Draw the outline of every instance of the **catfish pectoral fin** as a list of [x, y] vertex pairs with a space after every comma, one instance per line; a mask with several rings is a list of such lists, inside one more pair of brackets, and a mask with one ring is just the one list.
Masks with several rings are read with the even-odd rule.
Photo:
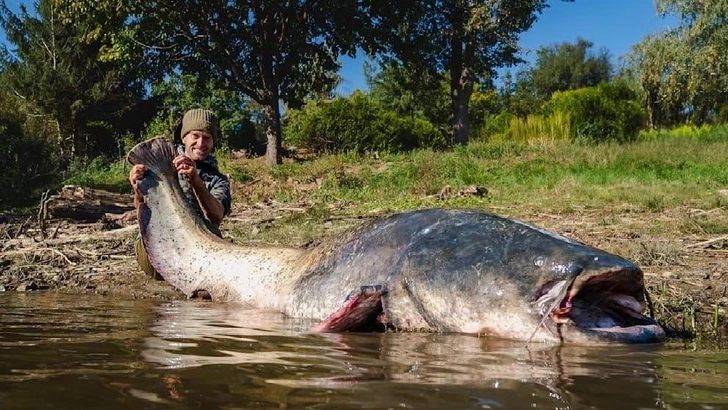
[[352, 331], [363, 331], [384, 330], [384, 326], [381, 319], [383, 316], [382, 298], [386, 293], [386, 289], [380, 285], [368, 285], [361, 287], [359, 291], [351, 292], [346, 298], [343, 306], [327, 317], [323, 322], [312, 329], [313, 332], [324, 333], [329, 332]]
[[208, 291], [203, 289], [197, 289], [199, 290], [194, 290], [192, 293], [189, 297], [189, 299], [198, 299], [202, 300], [211, 301], [212, 297]]

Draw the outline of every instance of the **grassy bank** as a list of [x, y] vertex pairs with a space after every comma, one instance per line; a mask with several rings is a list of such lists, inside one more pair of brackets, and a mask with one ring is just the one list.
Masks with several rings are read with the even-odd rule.
[[[728, 127], [709, 131], [681, 130], [643, 135], [638, 142], [627, 144], [577, 145], [564, 140], [541, 141], [537, 143], [477, 142], [448, 152], [420, 151], [405, 154], [333, 155], [297, 161], [289, 160], [274, 169], [267, 168], [260, 160], [235, 160], [226, 152], [217, 153], [222, 168], [239, 186], [265, 180], [269, 184], [254, 184], [258, 188], [246, 190], [246, 196], [236, 201], [253, 202], [268, 198], [283, 202], [313, 201], [318, 203], [347, 202], [355, 205], [357, 211], [365, 212], [375, 209], [400, 209], [442, 203], [434, 197], [446, 186], [455, 191], [474, 184], [488, 189], [487, 198], [461, 197], [446, 200], [445, 205], [507, 207], [517, 213], [542, 212], [567, 213], [574, 209], [653, 210], [677, 206], [711, 208], [723, 206], [726, 200], [718, 191], [728, 186]], [[129, 168], [122, 160], [108, 166], [94, 164], [68, 179], [66, 183], [83, 185], [123, 192], [128, 190], [127, 173]], [[318, 189], [306, 189], [315, 183]]]
[[[426, 206], [447, 206], [489, 208], [514, 217], [523, 217], [539, 213], [564, 215], [597, 210], [607, 219], [626, 213], [658, 213], [670, 209], [714, 209], [726, 206], [728, 198], [723, 190], [728, 188], [728, 133], [721, 131], [713, 134], [690, 137], [655, 134], [643, 137], [639, 142], [624, 145], [610, 144], [592, 146], [576, 145], [563, 140], [537, 144], [493, 143], [474, 143], [450, 152], [421, 151], [408, 154], [383, 154], [377, 158], [342, 155], [328, 156], [301, 162], [288, 162], [272, 171], [257, 161], [224, 161], [224, 169], [247, 188], [235, 199], [244, 203], [272, 199], [283, 203], [312, 202], [319, 205], [318, 216], [312, 215], [312, 224], [318, 224], [317, 218], [327, 218], [326, 209], [336, 209], [331, 204], [346, 204], [348, 211], [361, 214], [386, 212]], [[722, 234], [728, 232], [728, 226], [699, 220], [680, 219], [656, 222], [649, 227], [651, 234], [678, 232], [685, 234]], [[485, 187], [487, 196], [452, 195], [471, 186]]]

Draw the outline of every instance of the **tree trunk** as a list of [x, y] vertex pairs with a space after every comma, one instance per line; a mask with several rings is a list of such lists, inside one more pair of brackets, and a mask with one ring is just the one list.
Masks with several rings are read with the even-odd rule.
[[451, 77], [450, 81], [453, 119], [452, 137], [455, 145], [464, 145], [468, 144], [470, 126], [468, 117], [469, 109], [469, 100], [473, 91], [475, 78], [473, 69], [474, 63], [474, 47], [467, 34], [461, 33], [453, 35], [451, 42], [452, 50], [451, 70], [450, 68]]
[[262, 81], [265, 130], [267, 142], [266, 153], [266, 165], [273, 166], [281, 163], [281, 155], [282, 135], [280, 120], [279, 95], [279, 86], [275, 72], [274, 59], [270, 49], [262, 48], [260, 55], [260, 65]]
[[452, 88], [453, 132], [452, 130], [453, 142], [457, 145], [464, 145], [468, 144], [470, 127], [468, 115], [469, 113], [469, 101], [473, 88], [473, 80], [468, 80], [467, 68], [460, 73], [456, 73], [452, 74], [454, 86]]
[[278, 104], [277, 97], [275, 101], [271, 101], [267, 103], [264, 109], [265, 115], [265, 131], [267, 140], [266, 157], [266, 164], [269, 166], [273, 166], [281, 163], [281, 157], [282, 135], [280, 119], [280, 110]]
[[647, 120], [647, 126], [651, 129], [656, 129], [658, 126], [660, 121], [658, 117], [659, 117], [659, 108], [657, 100], [657, 93], [653, 88], [648, 85], [643, 83], [643, 89], [645, 90], [646, 98]]

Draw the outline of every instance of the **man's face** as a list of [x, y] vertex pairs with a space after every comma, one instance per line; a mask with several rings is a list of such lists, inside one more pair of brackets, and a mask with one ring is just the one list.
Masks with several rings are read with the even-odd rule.
[[196, 161], [204, 160], [210, 153], [213, 147], [213, 139], [211, 134], [205, 131], [194, 130], [185, 135], [182, 140], [185, 147], [185, 154], [192, 159]]

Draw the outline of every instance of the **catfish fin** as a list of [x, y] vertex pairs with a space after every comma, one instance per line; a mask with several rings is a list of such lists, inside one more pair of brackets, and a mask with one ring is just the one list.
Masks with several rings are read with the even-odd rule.
[[350, 331], [363, 331], [386, 330], [386, 323], [382, 303], [382, 297], [387, 294], [386, 288], [381, 285], [367, 285], [362, 287], [357, 291], [351, 292], [346, 298], [342, 307], [330, 315], [321, 323], [312, 329], [315, 332], [320, 333]]
[[141, 142], [131, 149], [127, 156], [128, 162], [134, 165], [139, 164], [145, 165], [151, 173], [158, 175], [169, 174], [175, 171], [171, 162], [176, 155], [174, 146], [170, 141], [163, 137], [157, 137]]

